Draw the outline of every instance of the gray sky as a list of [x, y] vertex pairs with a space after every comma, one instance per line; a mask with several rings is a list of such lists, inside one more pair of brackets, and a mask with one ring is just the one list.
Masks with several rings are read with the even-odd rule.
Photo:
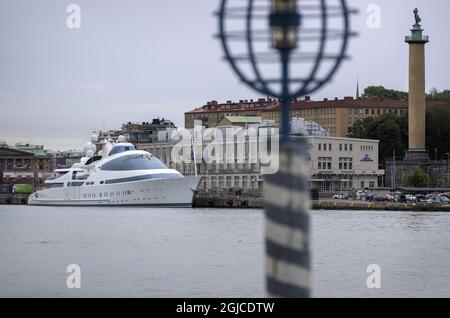
[[[216, 30], [216, 18], [211, 14], [218, 8], [219, 0], [0, 0], [0, 141], [37, 143], [53, 149], [81, 148], [94, 129], [117, 129], [126, 121], [148, 121], [157, 116], [172, 119], [177, 125], [183, 126], [183, 113], [212, 99], [221, 101], [258, 98], [259, 94], [241, 85], [227, 64], [221, 59], [222, 53], [219, 43], [212, 37]], [[431, 37], [427, 48], [427, 90], [435, 87], [439, 89], [450, 88], [450, 38], [447, 24], [450, 7], [449, 0], [352, 0], [348, 4], [359, 9], [359, 15], [352, 18], [352, 28], [360, 33], [350, 44], [351, 60], [344, 63], [334, 80], [315, 94], [312, 98], [339, 97], [355, 94], [356, 78], [358, 73], [361, 86], [380, 85], [407, 91], [408, 51], [404, 39], [414, 21], [412, 11], [415, 7], [419, 7], [425, 33]], [[81, 29], [68, 29], [66, 8], [71, 2], [81, 6]], [[369, 29], [366, 23], [368, 16], [367, 9], [370, 4], [378, 4], [381, 8], [381, 28]]]

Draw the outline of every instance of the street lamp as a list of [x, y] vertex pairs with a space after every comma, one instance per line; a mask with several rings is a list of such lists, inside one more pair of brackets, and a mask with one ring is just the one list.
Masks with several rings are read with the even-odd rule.
[[269, 16], [270, 25], [272, 33], [272, 47], [279, 51], [282, 65], [282, 90], [281, 94], [282, 108], [282, 137], [285, 141], [289, 139], [290, 125], [290, 111], [291, 107], [290, 103], [289, 84], [289, 70], [288, 68], [291, 51], [297, 48], [298, 27], [300, 26], [300, 14], [298, 13], [297, 2], [296, 0], [272, 0], [272, 10]]
[[[291, 101], [295, 98], [313, 93], [330, 81], [345, 58], [349, 39], [351, 35], [349, 15], [355, 11], [349, 9], [345, 0], [222, 0], [218, 11], [219, 35], [225, 58], [241, 81], [263, 95], [280, 99], [281, 108], [281, 142], [279, 148], [279, 169], [277, 173], [265, 175], [264, 194], [266, 217], [266, 283], [269, 296], [290, 297], [308, 297], [310, 286], [309, 270], [310, 266], [309, 237], [309, 195], [307, 157], [307, 143], [305, 138], [290, 138], [290, 123]], [[293, 273], [305, 273], [300, 276]], [[280, 270], [288, 267], [288, 271]]]
[[344, 59], [349, 58], [346, 53], [350, 36], [356, 35], [350, 31], [349, 15], [357, 11], [348, 8], [345, 0], [222, 0], [217, 14], [219, 18], [219, 37], [226, 59], [241, 81], [264, 95], [280, 99], [282, 106], [282, 139], [289, 139], [289, 120], [290, 100], [313, 93], [332, 79]]
[[272, 44], [275, 49], [290, 51], [297, 47], [298, 27], [300, 26], [300, 16], [297, 9], [297, 0], [288, 0], [282, 1], [272, 0], [272, 11], [269, 17], [270, 25], [272, 32]]

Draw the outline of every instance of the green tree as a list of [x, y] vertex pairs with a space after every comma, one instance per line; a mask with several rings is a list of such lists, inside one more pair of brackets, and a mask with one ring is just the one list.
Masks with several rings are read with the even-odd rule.
[[362, 96], [363, 98], [372, 99], [378, 99], [382, 98], [389, 99], [400, 100], [407, 99], [408, 95], [408, 93], [407, 92], [390, 89], [388, 89], [383, 86], [370, 86], [366, 87]]
[[[386, 88], [383, 86], [369, 86], [364, 89], [363, 98], [372, 99], [379, 99], [383, 98], [385, 99], [402, 100], [408, 98], [408, 92], [391, 89]], [[428, 94], [426, 94], [426, 100], [450, 100], [450, 90], [446, 89], [439, 91], [435, 88], [432, 88]]]
[[450, 105], [448, 106], [434, 106], [429, 109], [426, 114], [426, 146], [429, 151], [431, 159], [435, 157], [435, 149], [437, 149], [437, 154], [438, 158], [444, 158], [446, 153], [450, 151]]
[[428, 185], [428, 181], [429, 177], [425, 171], [421, 169], [417, 169], [411, 174], [407, 176], [406, 177], [406, 182], [408, 186], [417, 187], [427, 187]]
[[432, 88], [428, 94], [426, 96], [427, 100], [450, 100], [450, 90], [446, 89], [442, 91], [438, 91], [436, 88]]
[[386, 159], [392, 157], [394, 149], [396, 153], [396, 157], [404, 155], [405, 147], [405, 139], [407, 139], [407, 132], [405, 133], [404, 118], [391, 113], [387, 113], [376, 117], [370, 117], [356, 121], [350, 130], [348, 136], [352, 138], [373, 139], [377, 139], [380, 141], [379, 146], [379, 152], [380, 162], [382, 162]]
[[[353, 138], [380, 139], [379, 149], [380, 163], [391, 157], [394, 149], [396, 153], [396, 157], [403, 157], [405, 149], [408, 149], [408, 114], [405, 112], [399, 116], [389, 113], [374, 117], [369, 117], [355, 122], [353, 126], [349, 131], [348, 136]], [[429, 149], [430, 158], [434, 158], [436, 148], [438, 159], [445, 158], [445, 154], [450, 151], [450, 105], [448, 106], [434, 106], [427, 110], [426, 117], [426, 149]]]

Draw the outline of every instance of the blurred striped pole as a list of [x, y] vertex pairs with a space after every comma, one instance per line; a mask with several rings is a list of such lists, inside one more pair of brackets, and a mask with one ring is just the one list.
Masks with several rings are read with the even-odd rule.
[[266, 282], [268, 297], [310, 297], [310, 262], [309, 239], [309, 214], [310, 203], [308, 181], [309, 174], [306, 162], [307, 144], [305, 137], [293, 137], [280, 142], [279, 169], [276, 174], [266, 175], [264, 185], [265, 217], [266, 271]]

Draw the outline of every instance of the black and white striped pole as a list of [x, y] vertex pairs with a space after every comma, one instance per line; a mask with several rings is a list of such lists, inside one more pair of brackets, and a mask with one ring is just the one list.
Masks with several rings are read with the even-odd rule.
[[309, 220], [308, 212], [310, 207], [307, 164], [305, 160], [307, 151], [304, 137], [294, 138], [287, 142], [281, 139], [279, 158], [279, 169], [277, 173], [265, 177], [264, 189], [265, 211], [266, 277], [267, 292], [269, 296], [280, 297], [309, 297], [311, 288], [310, 277]]
[[349, 35], [349, 12], [345, 0], [246, 0], [222, 0], [218, 13], [219, 19], [219, 37], [227, 60], [242, 82], [248, 85], [264, 95], [279, 98], [281, 105], [281, 141], [279, 147], [279, 166], [277, 172], [265, 176], [264, 186], [265, 216], [266, 277], [267, 295], [273, 297], [309, 297], [311, 289], [309, 237], [309, 212], [310, 205], [308, 179], [309, 175], [307, 160], [308, 148], [305, 136], [290, 136], [291, 99], [312, 93], [331, 80], [345, 56]]

